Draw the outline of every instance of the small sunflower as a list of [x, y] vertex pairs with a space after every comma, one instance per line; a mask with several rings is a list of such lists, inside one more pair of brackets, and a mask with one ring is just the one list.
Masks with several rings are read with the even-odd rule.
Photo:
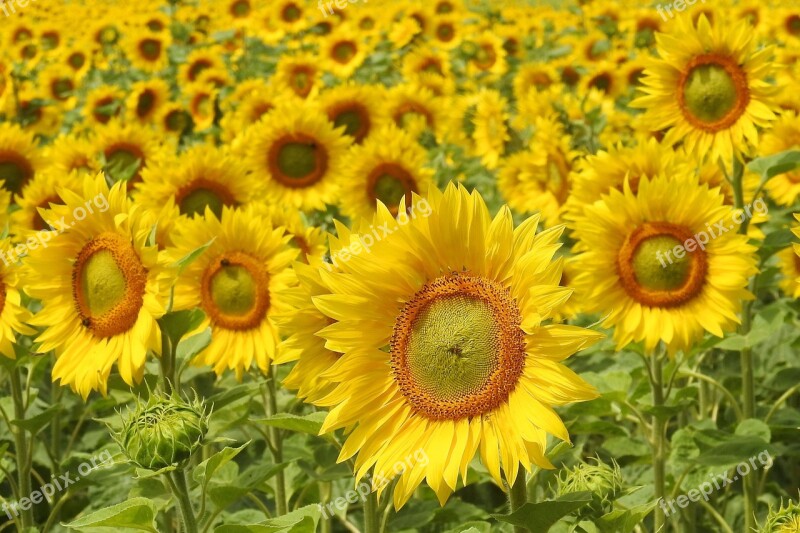
[[305, 54], [285, 55], [280, 58], [277, 65], [274, 80], [279, 87], [289, 90], [299, 97], [304, 99], [316, 96], [322, 85], [321, 77], [323, 73], [319, 67], [319, 58], [309, 54]]
[[160, 79], [152, 79], [134, 83], [127, 100], [127, 109], [128, 117], [141, 123], [150, 123], [154, 121], [162, 107], [169, 101], [170, 95], [170, 90], [168, 84], [164, 81]]
[[377, 85], [357, 85], [353, 84], [335, 87], [321, 94], [319, 101], [321, 108], [336, 128], [344, 127], [344, 133], [353, 138], [354, 144], [360, 144], [385, 121], [380, 102], [384, 94], [383, 86]]
[[[3, 253], [3, 260], [0, 264], [0, 355], [12, 359], [16, 358], [13, 346], [16, 342], [16, 334], [31, 335], [37, 333], [25, 324], [30, 321], [31, 313], [23, 306], [20, 291], [20, 281], [19, 270], [11, 259]], [[14, 245], [9, 238], [0, 240], [0, 251], [4, 252], [13, 249]]]
[[326, 70], [343, 80], [350, 78], [357, 68], [363, 63], [369, 52], [368, 46], [358, 36], [358, 32], [348, 25], [342, 25], [323, 39], [320, 45], [320, 57]]
[[234, 370], [238, 380], [254, 364], [265, 373], [275, 356], [280, 337], [273, 316], [285, 312], [285, 304], [278, 295], [294, 283], [294, 275], [290, 266], [298, 251], [287, 246], [288, 236], [284, 236], [283, 228], [274, 228], [247, 210], [223, 208], [221, 219], [208, 209], [203, 217], [196, 217], [176, 226], [172, 239], [178, 246], [167, 250], [167, 256], [176, 261], [213, 240], [212, 244], [179, 276], [174, 289], [174, 304], [176, 309], [192, 309], [198, 307], [204, 311], [206, 317], [196, 330], [202, 331], [211, 326], [213, 340], [198, 356], [194, 362], [199, 365], [210, 365], [219, 376], [226, 370]]
[[113, 119], [119, 117], [123, 109], [123, 103], [125, 95], [118, 87], [110, 85], [103, 85], [93, 90], [88, 94], [87, 99], [82, 111], [87, 120], [85, 123], [88, 129], [100, 124], [105, 125]]
[[[348, 435], [338, 461], [354, 458], [357, 480], [373, 468], [375, 480], [399, 478], [394, 487], [394, 507], [401, 507], [425, 478], [442, 505], [457, 486], [459, 474], [465, 481], [469, 464], [477, 452], [493, 479], [502, 487], [503, 477], [514, 484], [521, 467], [528, 471], [531, 464], [552, 469], [545, 455], [548, 433], [568, 442], [569, 434], [552, 406], [596, 398], [596, 391], [561, 363], [566, 357], [598, 340], [602, 335], [579, 327], [547, 324], [547, 320], [569, 297], [571, 290], [558, 287], [563, 261], [552, 261], [561, 230], [549, 230], [536, 235], [536, 216], [514, 229], [510, 210], [504, 208], [492, 219], [480, 196], [452, 185], [443, 194], [432, 188], [429, 198], [430, 217], [416, 217], [400, 228], [387, 209], [380, 205], [372, 225], [398, 227], [394, 233], [377, 243], [368, 254], [355, 255], [340, 264], [341, 272], [319, 268], [323, 284], [312, 301], [331, 324], [312, 334], [319, 317], [312, 317], [304, 336], [321, 336], [329, 350], [343, 354], [322, 376], [335, 384], [332, 391], [315, 403], [332, 408], [323, 425], [323, 432], [347, 427]], [[402, 473], [391, 468], [417, 450], [424, 450], [429, 460], [408, 465]], [[295, 349], [313, 342], [295, 337]], [[351, 243], [332, 243], [332, 250]]]
[[353, 220], [360, 218], [373, 218], [378, 200], [389, 208], [397, 216], [396, 207], [404, 197], [406, 209], [411, 207], [412, 193], [426, 195], [429, 188], [434, 187], [433, 170], [426, 168], [427, 156], [425, 149], [421, 146], [407, 133], [392, 125], [378, 131], [360, 146], [355, 146], [349, 153], [347, 167], [341, 182], [342, 189], [339, 205], [343, 212]]
[[125, 46], [127, 53], [127, 57], [133, 66], [146, 72], [152, 73], [156, 73], [162, 70], [168, 65], [169, 61], [167, 50], [171, 43], [168, 32], [160, 33], [154, 33], [148, 30], [138, 29], [125, 36]]
[[642, 83], [645, 95], [632, 102], [631, 106], [647, 109], [647, 117], [654, 131], [666, 129], [665, 143], [672, 145], [682, 140], [689, 153], [707, 154], [713, 163], [721, 157], [726, 163], [736, 154], [747, 154], [758, 141], [757, 127], [766, 127], [775, 117], [771, 97], [776, 91], [766, 80], [774, 68], [769, 59], [771, 51], [768, 47], [756, 51], [753, 31], [746, 21], [740, 21], [732, 27], [720, 24], [712, 26], [705, 15], [701, 15], [695, 28], [689, 17], [677, 17], [673, 33], [656, 35], [660, 58], [649, 61]]
[[[636, 195], [626, 181], [623, 192], [613, 188], [600, 202], [584, 207], [586, 214], [576, 225], [577, 248], [585, 251], [577, 256], [576, 263], [579, 273], [573, 282], [583, 294], [588, 310], [606, 313], [604, 327], [615, 326], [615, 341], [619, 350], [631, 342], [644, 341], [645, 350], [653, 350], [660, 340], [665, 343], [670, 354], [680, 350], [686, 351], [707, 331], [719, 337], [739, 323], [738, 313], [742, 300], [753, 297], [746, 289], [749, 277], [756, 272], [755, 248], [749, 244], [746, 236], [739, 235], [730, 219], [731, 210], [718, 190], [699, 185], [695, 175], [685, 173], [640, 180]], [[724, 226], [724, 233], [716, 224]]]
[[51, 204], [64, 204], [59, 195], [59, 189], [64, 188], [76, 193], [80, 193], [84, 175], [75, 170], [66, 175], [59, 169], [50, 168], [39, 173], [25, 185], [20, 195], [15, 196], [15, 204], [20, 208], [11, 214], [11, 229], [14, 234], [24, 237], [30, 232], [56, 228], [55, 220], [45, 220], [40, 209], [45, 210], [49, 209]]
[[[155, 320], [164, 314], [168, 272], [159, 259], [157, 247], [147, 245], [151, 227], [142, 223], [142, 211], [132, 206], [121, 183], [109, 189], [102, 175], [84, 180], [81, 195], [63, 188], [58, 192], [64, 205], [54, 205], [43, 214], [43, 218], [73, 220], [74, 224], [44, 247], [32, 250], [26, 260], [26, 293], [41, 300], [43, 308], [28, 323], [44, 329], [36, 340], [40, 352], [55, 350], [57, 360], [52, 370], [52, 378], [70, 386], [85, 399], [93, 389], [106, 394], [108, 377], [115, 362], [123, 380], [131, 386], [141, 380], [148, 350], [161, 353], [160, 330]], [[107, 210], [94, 209], [90, 215], [87, 206], [97, 206], [99, 198], [106, 198]], [[82, 209], [86, 216], [79, 220], [75, 214]]]
[[124, 180], [130, 181], [131, 185], [140, 179], [142, 170], [150, 164], [154, 164], [166, 154], [166, 150], [154, 132], [139, 125], [132, 124], [124, 125], [120, 122], [115, 120], [106, 125], [95, 129], [96, 136], [92, 138], [99, 160], [103, 163], [105, 172], [115, 181]]
[[136, 202], [151, 210], [157, 210], [171, 197], [182, 214], [190, 217], [202, 216], [208, 207], [217, 217], [221, 216], [223, 207], [236, 207], [245, 205], [259, 193], [259, 183], [252, 175], [247, 173], [242, 164], [223, 149], [203, 145], [192, 148], [174, 160], [168, 160], [154, 166], [146, 168], [142, 173], [142, 181], [135, 185]]
[[247, 167], [264, 184], [266, 193], [275, 203], [286, 203], [294, 207], [304, 209], [324, 209], [326, 204], [334, 203], [345, 155], [351, 139], [338, 132], [331, 123], [313, 109], [303, 106], [285, 105], [271, 113], [269, 120], [257, 124], [249, 131], [245, 142]]
[[[786, 150], [800, 148], [800, 114], [793, 111], [787, 111], [782, 114], [770, 130], [763, 135], [759, 148], [759, 154], [763, 156], [773, 155]], [[800, 170], [796, 169], [773, 177], [766, 182], [765, 189], [777, 204], [784, 206], [792, 205], [800, 194]]]
[[0, 178], [5, 189], [14, 193], [19, 193], [27, 182], [44, 166], [44, 161], [33, 135], [13, 123], [0, 123]]

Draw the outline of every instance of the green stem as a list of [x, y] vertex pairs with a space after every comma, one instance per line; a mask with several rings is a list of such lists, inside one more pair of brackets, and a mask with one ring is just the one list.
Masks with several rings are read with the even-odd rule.
[[[320, 481], [320, 487], [321, 505], [324, 507], [330, 500], [332, 492], [332, 483], [329, 481]], [[333, 516], [328, 516], [327, 512], [321, 523], [321, 533], [331, 533], [332, 527]]]
[[[32, 491], [31, 484], [30, 464], [27, 458], [29, 457], [28, 448], [29, 444], [24, 429], [20, 426], [16, 426], [11, 430], [14, 432], [15, 444], [15, 455], [17, 462], [18, 489], [21, 498], [29, 497]], [[25, 417], [25, 408], [20, 377], [20, 369], [16, 366], [10, 374], [10, 378], [15, 412], [15, 420], [22, 421]], [[20, 507], [21, 516], [20, 517], [23, 530], [33, 526], [33, 512], [30, 506], [26, 511]]]
[[[513, 485], [509, 486], [508, 495], [510, 512], [513, 513], [523, 506], [527, 501], [527, 483], [525, 471], [520, 471]], [[514, 533], [528, 533], [529, 529], [519, 526], [514, 526]]]
[[175, 382], [175, 356], [171, 340], [168, 334], [162, 329], [161, 333], [162, 337], [162, 351], [160, 359], [164, 392], [168, 395], [172, 393]]
[[364, 533], [379, 533], [380, 527], [380, 520], [377, 495], [376, 491], [371, 491], [367, 496], [364, 502], [363, 508], [364, 516]]
[[[650, 372], [654, 408], [657, 412], [653, 415], [651, 440], [653, 449], [653, 464], [654, 486], [656, 502], [664, 499], [666, 493], [665, 482], [665, 422], [657, 408], [664, 406], [663, 372], [661, 350], [654, 350], [651, 355]], [[666, 522], [666, 517], [662, 511], [661, 506], [657, 504], [654, 511], [654, 531], [663, 533]]]
[[[744, 346], [740, 352], [740, 358], [742, 389], [742, 411], [745, 419], [753, 418], [755, 414], [755, 405], [753, 359], [750, 346]], [[757, 497], [757, 488], [755, 475], [743, 478], [745, 531], [755, 530], [755, 513]], [[734, 196], [735, 208], [744, 209], [743, 180], [744, 168], [742, 162], [734, 157], [733, 164], [732, 181]], [[742, 306], [742, 317], [739, 331], [740, 335], [745, 336], [751, 331], [751, 318], [752, 301], [745, 301]], [[746, 235], [749, 219], [745, 217], [739, 229], [740, 234]], [[750, 281], [750, 289], [752, 293], [755, 288], [755, 275]]]
[[[275, 475], [276, 491], [276, 509], [279, 516], [285, 515], [288, 511], [286, 493], [284, 472], [281, 470]], [[268, 397], [267, 411], [269, 416], [273, 416], [278, 413], [277, 402], [277, 389], [274, 369], [270, 367], [267, 377], [267, 383], [269, 392]], [[270, 426], [269, 431], [271, 446], [270, 446], [275, 464], [277, 465], [283, 463], [282, 450], [282, 435], [279, 429], [274, 427]]]
[[177, 501], [183, 519], [184, 527], [186, 533], [198, 533], [197, 523], [192, 504], [190, 499], [188, 485], [185, 472], [181, 469], [166, 474], [169, 485]]

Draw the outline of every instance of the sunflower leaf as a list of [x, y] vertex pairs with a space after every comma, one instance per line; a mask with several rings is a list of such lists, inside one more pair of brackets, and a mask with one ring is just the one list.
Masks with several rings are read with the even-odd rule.
[[748, 169], [760, 175], [764, 181], [776, 176], [800, 168], [800, 150], [793, 149], [776, 154], [755, 159], [748, 164]]
[[592, 501], [592, 495], [590, 491], [583, 491], [565, 495], [555, 500], [536, 503], [526, 503], [514, 512], [507, 515], [491, 515], [498, 520], [516, 526], [529, 528], [529, 530], [543, 533], [547, 531], [561, 519]]
[[62, 524], [67, 528], [85, 531], [108, 530], [122, 528], [159, 533], [155, 527], [155, 519], [157, 512], [155, 503], [149, 499], [140, 497], [130, 499], [122, 503], [101, 509], [77, 519], [68, 524]]

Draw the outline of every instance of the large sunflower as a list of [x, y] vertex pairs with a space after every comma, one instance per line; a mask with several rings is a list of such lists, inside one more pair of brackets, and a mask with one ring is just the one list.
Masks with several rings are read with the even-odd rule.
[[740, 21], [733, 27], [717, 24], [712, 27], [705, 15], [701, 15], [695, 28], [689, 16], [676, 18], [673, 34], [656, 34], [660, 58], [650, 60], [641, 83], [645, 95], [632, 102], [631, 106], [647, 109], [648, 119], [652, 130], [669, 129], [664, 142], [671, 145], [683, 140], [688, 153], [707, 154], [714, 163], [720, 156], [726, 162], [730, 161], [734, 153], [748, 153], [758, 140], [757, 126], [764, 127], [775, 117], [770, 99], [775, 89], [765, 81], [773, 67], [769, 59], [771, 51], [767, 48], [756, 51], [753, 30], [746, 21]]
[[[552, 261], [561, 229], [536, 234], [537, 218], [533, 217], [514, 230], [510, 209], [504, 207], [493, 220], [479, 195], [451, 184], [443, 194], [433, 188], [427, 201], [415, 195], [415, 205], [429, 207], [401, 226], [381, 204], [372, 225], [392, 231], [371, 248], [371, 253], [352, 253], [348, 261], [337, 261], [342, 272], [319, 268], [327, 292], [312, 299], [331, 324], [316, 333], [330, 350], [343, 354], [323, 376], [336, 384], [331, 392], [317, 404], [332, 407], [321, 430], [348, 428], [348, 437], [338, 458], [341, 462], [358, 453], [355, 463], [358, 479], [374, 468], [375, 479], [400, 477], [394, 489], [395, 507], [403, 505], [425, 477], [442, 504], [456, 488], [459, 472], [465, 481], [469, 464], [478, 450], [493, 479], [502, 486], [501, 473], [513, 485], [521, 466], [528, 470], [531, 464], [552, 467], [545, 456], [547, 433], [569, 441], [568, 432], [551, 406], [595, 398], [596, 391], [560, 362], [598, 339], [601, 334], [573, 326], [545, 324], [553, 312], [570, 297], [571, 290], [558, 286], [563, 261]], [[399, 475], [392, 466], [422, 449], [430, 461], [412, 464]], [[361, 238], [345, 230], [346, 241], [332, 240], [331, 249], [340, 256], [345, 246], [350, 252]]]
[[421, 146], [407, 133], [393, 125], [389, 125], [373, 134], [363, 145], [356, 146], [351, 150], [342, 182], [342, 191], [339, 204], [343, 212], [352, 219], [373, 217], [376, 207], [376, 201], [380, 201], [394, 210], [401, 199], [405, 197], [406, 209], [411, 207], [412, 193], [425, 194], [433, 184], [433, 171], [426, 167], [427, 159], [425, 149]]
[[247, 151], [246, 159], [249, 169], [266, 186], [266, 192], [274, 202], [287, 204], [300, 209], [324, 209], [326, 204], [334, 203], [338, 185], [337, 180], [342, 171], [343, 162], [350, 140], [314, 108], [291, 104], [282, 106], [271, 113], [269, 121], [263, 121], [252, 127], [243, 143]]
[[213, 243], [180, 275], [175, 285], [174, 304], [176, 309], [191, 309], [199, 306], [207, 317], [198, 327], [199, 332], [211, 326], [213, 340], [198, 356], [195, 362], [201, 365], [211, 365], [219, 376], [227, 369], [234, 370], [238, 379], [255, 363], [264, 373], [275, 356], [280, 337], [273, 316], [285, 311], [285, 305], [278, 295], [295, 282], [290, 266], [298, 251], [287, 246], [288, 236], [284, 236], [284, 230], [264, 223], [262, 218], [247, 210], [224, 208], [220, 219], [207, 209], [204, 217], [196, 217], [176, 226], [172, 239], [178, 245], [167, 250], [167, 256], [176, 261], [214, 239]]
[[123, 380], [130, 385], [141, 380], [148, 350], [160, 352], [160, 333], [156, 320], [165, 313], [166, 270], [160, 261], [157, 248], [147, 244], [151, 227], [143, 222], [142, 211], [132, 206], [121, 183], [109, 189], [103, 176], [84, 179], [81, 195], [64, 188], [58, 192], [64, 205], [54, 205], [42, 215], [47, 220], [64, 220], [69, 227], [63, 232], [53, 236], [47, 247], [32, 249], [26, 260], [26, 292], [42, 301], [42, 310], [30, 320], [30, 324], [44, 329], [37, 339], [39, 352], [55, 351], [57, 359], [52, 371], [53, 380], [59, 380], [86, 398], [93, 389], [105, 394], [111, 368], [115, 362]]
[[615, 326], [615, 340], [619, 349], [630, 343], [643, 340], [647, 350], [654, 349], [659, 340], [665, 343], [670, 353], [687, 349], [707, 331], [717, 336], [731, 330], [739, 321], [737, 315], [743, 299], [752, 298], [746, 288], [749, 277], [756, 272], [754, 250], [746, 236], [739, 235], [731, 219], [731, 208], [723, 204], [724, 198], [718, 189], [698, 184], [696, 176], [684, 174], [640, 179], [637, 194], [633, 194], [629, 182], [625, 183], [623, 192], [613, 189], [599, 202], [584, 207], [585, 214], [576, 225], [577, 248], [585, 251], [576, 258], [577, 275], [573, 283], [585, 297], [587, 310], [607, 313], [603, 326]]

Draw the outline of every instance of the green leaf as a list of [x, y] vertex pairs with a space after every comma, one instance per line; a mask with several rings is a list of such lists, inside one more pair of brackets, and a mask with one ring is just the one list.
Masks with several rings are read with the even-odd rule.
[[604, 515], [600, 518], [599, 525], [601, 530], [616, 533], [630, 533], [638, 524], [642, 523], [645, 517], [654, 509], [656, 502], [640, 505], [627, 510], [616, 509]]
[[[327, 413], [321, 412], [315, 412], [304, 416], [300, 416], [284, 413], [280, 413], [268, 418], [255, 420], [257, 422], [262, 423], [268, 426], [274, 427], [295, 432], [318, 436]], [[321, 435], [322, 438], [330, 441], [334, 438], [330, 435]]]
[[216, 238], [216, 236], [206, 243], [198, 247], [171, 265], [171, 266], [178, 269], [177, 275], [179, 275], [193, 262], [198, 258], [212, 245]]
[[217, 471], [240, 453], [251, 441], [249, 441], [238, 448], [226, 447], [221, 450], [206, 460], [202, 462], [194, 469], [193, 474], [194, 480], [201, 484], [203, 497], [205, 496], [209, 482]]
[[101, 528], [124, 528], [158, 533], [155, 523], [157, 511], [155, 504], [147, 498], [133, 498], [124, 502], [99, 510], [77, 519], [68, 524], [62, 524], [68, 528], [83, 531], [94, 531]]
[[525, 527], [532, 531], [545, 533], [561, 519], [592, 501], [591, 491], [582, 491], [563, 496], [559, 499], [537, 503], [526, 503], [514, 512], [507, 515], [492, 515], [498, 520], [516, 526]]
[[249, 525], [223, 525], [216, 528], [214, 533], [315, 533], [321, 514], [321, 510], [319, 504], [314, 504], [296, 510], [285, 515], [268, 520], [259, 524]]
[[46, 427], [56, 414], [57, 414], [62, 410], [62, 406], [59, 404], [51, 406], [37, 415], [21, 420], [13, 420], [12, 424], [22, 428], [34, 435], [38, 434], [42, 429]]
[[199, 333], [182, 341], [177, 345], [176, 355], [179, 360], [184, 360], [189, 361], [209, 345], [211, 341], [211, 328], [209, 327]]
[[166, 314], [158, 320], [159, 324], [164, 332], [166, 332], [170, 339], [175, 343], [179, 342], [182, 337], [199, 326], [205, 318], [204, 312], [198, 308], [172, 312]]
[[800, 166], [800, 150], [793, 149], [769, 156], [761, 157], [751, 161], [748, 165], [748, 169], [760, 175], [765, 180], [769, 179], [777, 175], [794, 170]]
[[745, 419], [735, 428], [735, 435], [744, 436], [754, 436], [762, 439], [768, 444], [771, 440], [771, 432], [769, 426], [761, 420], [753, 419]]

